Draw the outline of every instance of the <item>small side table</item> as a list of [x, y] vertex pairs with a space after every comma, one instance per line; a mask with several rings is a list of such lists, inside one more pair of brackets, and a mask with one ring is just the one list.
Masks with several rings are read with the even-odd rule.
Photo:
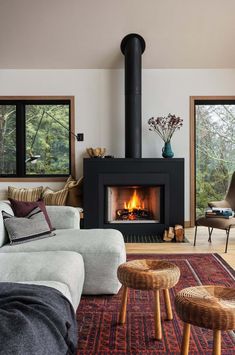
[[126, 312], [128, 292], [128, 288], [131, 288], [141, 290], [153, 290], [154, 294], [155, 312], [154, 311], [155, 321], [155, 337], [158, 341], [162, 339], [161, 315], [160, 306], [160, 290], [163, 290], [167, 317], [168, 320], [172, 320], [173, 318], [169, 293], [169, 289], [176, 285], [180, 276], [180, 269], [174, 264], [164, 260], [154, 260], [143, 259], [139, 260], [135, 260], [127, 262], [119, 266], [117, 273], [119, 281], [123, 284], [123, 290], [121, 308], [119, 318], [119, 322], [123, 325], [126, 321]]

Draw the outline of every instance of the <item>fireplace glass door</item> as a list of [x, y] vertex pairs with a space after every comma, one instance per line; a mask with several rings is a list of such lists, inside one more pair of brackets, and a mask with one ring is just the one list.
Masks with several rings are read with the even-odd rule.
[[106, 192], [106, 223], [160, 223], [160, 200], [161, 186], [108, 186]]

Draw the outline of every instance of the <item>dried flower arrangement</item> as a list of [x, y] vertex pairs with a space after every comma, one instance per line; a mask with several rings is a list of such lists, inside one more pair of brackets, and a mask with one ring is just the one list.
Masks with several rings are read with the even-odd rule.
[[169, 113], [167, 117], [155, 117], [157, 118], [152, 117], [148, 120], [149, 130], [155, 132], [162, 138], [165, 143], [170, 142], [171, 139], [175, 131], [181, 128], [183, 124], [183, 119], [182, 119], [174, 114], [173, 115]]

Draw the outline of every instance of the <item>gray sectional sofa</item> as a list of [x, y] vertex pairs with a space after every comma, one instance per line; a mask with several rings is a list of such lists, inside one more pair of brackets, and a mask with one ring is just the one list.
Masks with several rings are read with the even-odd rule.
[[[40, 284], [53, 287], [60, 291], [72, 302], [74, 309], [76, 309], [80, 301], [81, 293], [90, 295], [99, 294], [116, 294], [121, 286], [117, 278], [117, 267], [126, 260], [126, 254], [123, 236], [119, 231], [110, 229], [102, 229], [80, 230], [79, 226], [80, 218], [79, 212], [76, 208], [64, 206], [47, 206], [47, 211], [53, 226], [56, 229], [54, 237], [31, 241], [16, 245], [10, 245], [3, 221], [2, 216], [0, 216], [0, 281], [19, 282], [36, 284]], [[9, 202], [5, 201], [0, 201], [0, 211], [3, 210], [13, 215]]]

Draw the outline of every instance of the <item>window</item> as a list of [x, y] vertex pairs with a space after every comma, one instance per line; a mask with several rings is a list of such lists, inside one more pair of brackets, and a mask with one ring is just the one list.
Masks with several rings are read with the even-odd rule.
[[0, 98], [0, 177], [64, 177], [69, 175], [73, 172], [74, 140], [70, 133], [74, 131], [73, 102], [73, 98], [43, 98]]
[[194, 119], [194, 160], [195, 206], [195, 216], [197, 217], [204, 213], [205, 209], [208, 205], [208, 202], [222, 200], [224, 197], [232, 174], [235, 169], [235, 142], [234, 138], [235, 124], [235, 98], [195, 98], [193, 103]]

